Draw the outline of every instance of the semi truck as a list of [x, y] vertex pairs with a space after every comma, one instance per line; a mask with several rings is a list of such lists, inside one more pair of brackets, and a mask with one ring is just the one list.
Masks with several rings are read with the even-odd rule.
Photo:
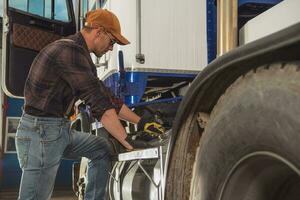
[[[152, 148], [124, 153], [119, 153], [113, 162], [107, 187], [107, 199], [191, 199], [212, 200], [253, 199], [257, 200], [274, 199], [286, 199], [290, 200], [299, 198], [300, 176], [299, 138], [300, 122], [300, 80], [299, 73], [300, 27], [299, 0], [191, 0], [181, 1], [177, 0], [151, 1], [142, 0], [72, 1], [45, 1], [38, 9], [36, 2], [28, 0], [25, 6], [17, 1], [4, 1], [2, 55], [2, 91], [11, 98], [22, 98], [24, 83], [33, 58], [48, 43], [73, 33], [81, 28], [87, 11], [101, 7], [112, 11], [119, 17], [123, 33], [131, 41], [131, 45], [123, 47], [118, 46], [101, 58], [92, 55], [100, 79], [119, 97], [138, 114], [151, 113], [161, 120], [167, 129], [165, 139], [156, 139]], [[86, 160], [81, 160], [80, 173], [74, 175], [74, 187], [79, 199], [84, 197]], [[88, 128], [91, 134], [97, 134], [98, 122], [86, 125], [82, 114], [78, 118], [80, 130]], [[135, 126], [127, 123], [128, 134], [135, 134]]]

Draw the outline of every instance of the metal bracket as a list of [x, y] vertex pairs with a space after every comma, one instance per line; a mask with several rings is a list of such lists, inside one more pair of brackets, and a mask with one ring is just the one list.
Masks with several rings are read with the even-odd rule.
[[154, 186], [158, 189], [158, 188], [160, 185], [161, 181], [160, 181], [156, 184], [155, 182], [150, 176], [144, 168], [141, 163], [141, 160], [139, 160], [137, 164], [138, 164], [139, 167], [150, 181]]
[[144, 64], [145, 62], [145, 58], [144, 54], [136, 54], [136, 61], [137, 63]]

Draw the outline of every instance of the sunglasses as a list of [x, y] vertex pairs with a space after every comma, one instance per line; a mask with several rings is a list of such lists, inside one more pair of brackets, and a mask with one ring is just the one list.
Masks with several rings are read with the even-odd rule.
[[111, 34], [105, 31], [106, 35], [109, 37], [110, 41], [110, 45], [113, 46], [116, 42], [116, 41], [111, 35]]

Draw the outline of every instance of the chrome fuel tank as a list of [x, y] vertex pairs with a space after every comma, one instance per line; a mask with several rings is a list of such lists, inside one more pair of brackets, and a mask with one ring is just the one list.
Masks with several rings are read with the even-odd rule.
[[[169, 153], [169, 137], [161, 143], [163, 145], [154, 148], [125, 153], [119, 155], [119, 160], [115, 163], [111, 172], [108, 186], [109, 198], [112, 200], [138, 200], [142, 199], [149, 200], [156, 200], [163, 199], [164, 197], [165, 176], [167, 167], [166, 161]], [[171, 133], [170, 129], [167, 133], [168, 137]]]

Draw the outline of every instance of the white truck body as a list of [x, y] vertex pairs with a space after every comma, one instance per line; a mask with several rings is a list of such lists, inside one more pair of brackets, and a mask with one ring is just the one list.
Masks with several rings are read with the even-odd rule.
[[[98, 70], [100, 78], [101, 79], [118, 70], [118, 61], [117, 54], [118, 50], [122, 50], [124, 54], [124, 66], [126, 70], [139, 71], [147, 71], [177, 73], [194, 73], [204, 68], [207, 64], [206, 13], [206, 1], [201, 1], [187, 0], [183, 2], [179, 0], [168, 0], [162, 1], [158, 0], [146, 1], [141, 1], [141, 28], [140, 32], [141, 36], [141, 52], [145, 57], [145, 63], [141, 64], [136, 61], [136, 56], [139, 42], [137, 20], [137, 0], [131, 0], [123, 1], [121, 0], [107, 0], [105, 7], [113, 12], [118, 16], [123, 34], [132, 44], [125, 46], [119, 46], [103, 58], [100, 62], [108, 61], [108, 67], [101, 67]], [[172, 9], [169, 8], [172, 3]]]

